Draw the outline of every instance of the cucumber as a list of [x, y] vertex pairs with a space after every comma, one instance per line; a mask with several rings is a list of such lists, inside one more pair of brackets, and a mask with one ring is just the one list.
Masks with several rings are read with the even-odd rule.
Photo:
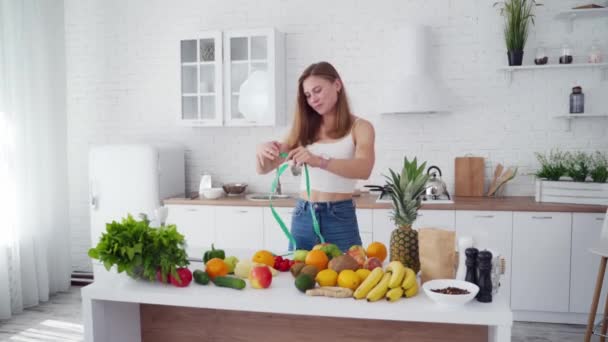
[[242, 289], [246, 287], [246, 284], [244, 280], [239, 278], [224, 276], [216, 276], [213, 280], [213, 282], [216, 286], [225, 287], [236, 289]]
[[201, 270], [195, 270], [193, 273], [193, 277], [196, 283], [202, 285], [206, 285], [209, 283], [210, 279], [207, 273]]

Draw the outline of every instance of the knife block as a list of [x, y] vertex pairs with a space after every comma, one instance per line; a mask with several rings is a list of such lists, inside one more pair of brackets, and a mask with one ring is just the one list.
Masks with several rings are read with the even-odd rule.
[[484, 195], [485, 166], [483, 157], [457, 157], [455, 160], [455, 190], [454, 192], [455, 196], [474, 197], [480, 197]]

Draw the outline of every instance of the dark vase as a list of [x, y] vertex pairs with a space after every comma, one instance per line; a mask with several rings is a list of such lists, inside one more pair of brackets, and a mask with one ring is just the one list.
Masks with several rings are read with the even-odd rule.
[[523, 56], [524, 52], [522, 51], [508, 51], [508, 58], [509, 66], [518, 66], [522, 65]]

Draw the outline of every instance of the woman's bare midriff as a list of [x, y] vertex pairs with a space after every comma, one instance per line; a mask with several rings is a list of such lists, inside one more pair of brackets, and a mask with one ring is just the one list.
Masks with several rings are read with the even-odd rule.
[[311, 190], [311, 198], [309, 199], [306, 192], [300, 192], [300, 198], [312, 202], [333, 202], [347, 200], [353, 198], [353, 193], [337, 193], [323, 192], [315, 190]]

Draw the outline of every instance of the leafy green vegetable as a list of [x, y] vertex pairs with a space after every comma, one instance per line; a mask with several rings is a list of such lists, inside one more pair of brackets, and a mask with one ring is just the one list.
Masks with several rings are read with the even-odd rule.
[[102, 234], [100, 240], [95, 248], [91, 248], [88, 252], [89, 257], [103, 262], [105, 268], [109, 270], [115, 264], [119, 273], [126, 272], [130, 277], [154, 280], [159, 269], [164, 282], [168, 273], [178, 278], [176, 269], [188, 265], [184, 236], [179, 233], [175, 225], [157, 228], [149, 226], [149, 221], [145, 216], [141, 221], [135, 220], [130, 214], [119, 223], [115, 221], [106, 224], [106, 232]]

